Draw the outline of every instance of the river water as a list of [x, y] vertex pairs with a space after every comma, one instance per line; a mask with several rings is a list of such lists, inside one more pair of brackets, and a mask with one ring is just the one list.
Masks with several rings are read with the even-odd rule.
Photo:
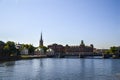
[[43, 58], [41, 59], [22, 60], [16, 61], [4, 62], [0, 63], [0, 80], [120, 80], [120, 60], [118, 59], [83, 59], [75, 58], [77, 59], [65, 58]]

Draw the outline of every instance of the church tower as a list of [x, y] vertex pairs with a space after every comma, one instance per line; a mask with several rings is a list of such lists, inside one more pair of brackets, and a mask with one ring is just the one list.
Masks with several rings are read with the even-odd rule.
[[41, 32], [40, 42], [39, 43], [39, 47], [43, 46], [43, 43], [42, 34]]
[[85, 46], [84, 41], [82, 39], [81, 42], [80, 46]]

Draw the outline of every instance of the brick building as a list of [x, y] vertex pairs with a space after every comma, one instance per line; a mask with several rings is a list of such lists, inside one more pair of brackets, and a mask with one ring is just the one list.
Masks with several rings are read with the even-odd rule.
[[57, 53], [74, 53], [87, 52], [93, 52], [94, 47], [93, 47], [92, 43], [90, 46], [86, 46], [83, 41], [84, 40], [82, 40], [80, 45], [76, 46], [72, 46], [66, 45], [66, 46], [55, 44], [49, 45], [48, 48], [50, 48], [54, 50], [56, 54]]

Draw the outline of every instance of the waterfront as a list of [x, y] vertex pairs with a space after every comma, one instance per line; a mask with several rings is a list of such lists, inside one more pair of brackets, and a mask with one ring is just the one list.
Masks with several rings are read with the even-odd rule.
[[4, 62], [0, 63], [0, 80], [120, 80], [120, 60], [118, 59], [88, 59], [70, 58], [41, 58], [43, 59], [38, 59], [22, 60], [14, 61]]

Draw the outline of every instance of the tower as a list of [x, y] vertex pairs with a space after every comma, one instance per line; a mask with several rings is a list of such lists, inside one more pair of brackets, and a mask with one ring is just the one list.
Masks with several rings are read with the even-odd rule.
[[41, 33], [40, 42], [39, 43], [39, 47], [43, 46], [43, 42], [42, 35], [42, 31]]
[[82, 39], [81, 42], [80, 46], [85, 46], [84, 41]]

